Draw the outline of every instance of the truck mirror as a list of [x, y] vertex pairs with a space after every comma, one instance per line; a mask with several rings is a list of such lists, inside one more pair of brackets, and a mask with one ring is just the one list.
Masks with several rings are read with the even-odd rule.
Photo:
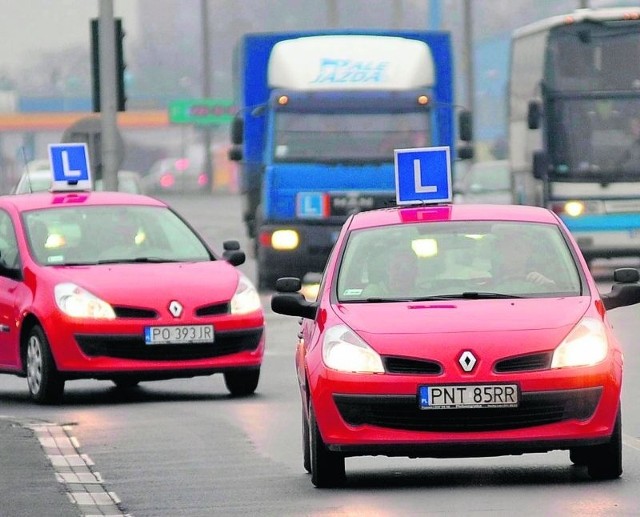
[[243, 157], [242, 145], [234, 145], [229, 149], [228, 154], [228, 156], [229, 160], [234, 161], [241, 161]]
[[540, 126], [540, 120], [542, 115], [541, 108], [539, 102], [534, 100], [528, 103], [528, 107], [527, 120], [529, 129], [538, 129]]
[[540, 150], [533, 153], [533, 175], [536, 179], [543, 180], [547, 178], [548, 172], [549, 162], [547, 154], [543, 151]]
[[232, 144], [238, 145], [243, 143], [243, 136], [244, 122], [242, 116], [237, 116], [232, 120], [231, 131], [231, 140]]
[[469, 145], [463, 145], [458, 147], [458, 158], [462, 160], [472, 159], [474, 156], [474, 150], [473, 146]]
[[473, 139], [473, 129], [472, 116], [470, 111], [464, 110], [459, 113], [459, 136], [460, 140], [467, 142], [471, 142]]

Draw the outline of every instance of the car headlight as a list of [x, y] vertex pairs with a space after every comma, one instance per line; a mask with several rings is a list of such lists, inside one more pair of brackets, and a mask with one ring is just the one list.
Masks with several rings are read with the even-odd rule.
[[605, 329], [602, 322], [593, 318], [584, 318], [580, 322], [569, 334], [556, 349], [553, 355], [551, 367], [557, 368], [583, 366], [592, 366], [604, 360], [608, 353], [608, 343]]
[[69, 316], [79, 318], [108, 319], [115, 319], [115, 314], [111, 306], [106, 302], [97, 297], [88, 291], [72, 283], [63, 283], [55, 286], [54, 293], [56, 303], [61, 311]]
[[340, 371], [358, 373], [384, 373], [384, 369], [381, 358], [378, 354], [348, 327], [345, 325], [338, 325], [326, 330], [324, 336], [322, 352], [325, 365], [329, 368]]
[[236, 291], [231, 300], [230, 305], [232, 314], [240, 315], [250, 313], [261, 309], [261, 302], [258, 294], [253, 284], [241, 273]]

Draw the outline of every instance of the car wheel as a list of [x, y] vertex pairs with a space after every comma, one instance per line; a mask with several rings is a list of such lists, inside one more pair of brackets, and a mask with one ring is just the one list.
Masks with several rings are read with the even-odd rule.
[[588, 448], [580, 447], [570, 449], [569, 453], [570, 459], [573, 464], [577, 466], [583, 466], [587, 465], [588, 459]]
[[307, 473], [311, 473], [311, 456], [310, 447], [309, 426], [308, 415], [303, 406], [302, 413], [302, 438], [303, 460], [303, 467]]
[[37, 403], [42, 404], [55, 404], [60, 402], [63, 396], [65, 380], [60, 374], [57, 369], [52, 355], [48, 341], [42, 329], [39, 325], [35, 325], [30, 331], [27, 339], [26, 362], [26, 366], [27, 380], [31, 398]]
[[330, 451], [323, 441], [317, 425], [315, 414], [311, 406], [309, 413], [309, 436], [310, 450], [311, 480], [314, 485], [319, 488], [325, 488], [342, 486], [346, 480], [345, 471], [345, 459], [343, 455], [339, 453]]
[[128, 389], [133, 388], [138, 386], [141, 380], [134, 378], [116, 378], [118, 379], [112, 379], [112, 381], [118, 389]]
[[249, 370], [241, 370], [228, 372], [224, 373], [224, 378], [225, 384], [232, 396], [246, 396], [254, 393], [258, 385], [260, 372], [260, 369], [253, 369]]
[[586, 464], [589, 476], [593, 479], [602, 480], [615, 479], [621, 476], [622, 472], [622, 443], [621, 420], [621, 410], [619, 409], [615, 424], [613, 433], [609, 442], [604, 444], [591, 447], [588, 448], [588, 455]]

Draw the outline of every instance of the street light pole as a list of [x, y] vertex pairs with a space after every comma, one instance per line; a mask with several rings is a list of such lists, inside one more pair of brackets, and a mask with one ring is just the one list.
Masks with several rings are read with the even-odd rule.
[[[211, 88], [210, 51], [209, 26], [209, 17], [208, 0], [201, 0], [202, 45], [203, 71], [203, 98], [210, 98], [212, 97]], [[203, 133], [204, 157], [204, 166], [210, 188], [213, 188], [214, 173], [211, 152], [212, 135], [210, 126], [203, 126]]]
[[113, 8], [113, 0], [100, 0], [99, 9], [99, 50], [100, 68], [99, 72], [100, 86], [101, 140], [100, 144], [101, 152], [101, 172], [104, 189], [108, 191], [115, 191], [118, 187], [117, 180], [118, 156], [116, 93], [115, 30]]
[[472, 120], [475, 119], [474, 101], [475, 93], [474, 70], [473, 47], [473, 30], [472, 9], [471, 0], [463, 0], [464, 10], [464, 48], [463, 52], [464, 56], [464, 63], [466, 82], [466, 94], [467, 110], [472, 114]]

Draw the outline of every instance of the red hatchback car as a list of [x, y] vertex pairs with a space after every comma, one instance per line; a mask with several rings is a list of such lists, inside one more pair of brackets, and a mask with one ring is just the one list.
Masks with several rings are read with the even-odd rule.
[[234, 395], [249, 395], [257, 388], [265, 344], [263, 308], [254, 286], [236, 266], [246, 260], [236, 241], [225, 241], [223, 254], [217, 255], [179, 215], [163, 202], [145, 196], [113, 192], [45, 193], [0, 197], [0, 371], [27, 377], [31, 397], [38, 403], [55, 403], [61, 400], [66, 380], [82, 378], [111, 379], [117, 386], [132, 387], [142, 381], [223, 373], [227, 388]]
[[620, 400], [623, 363], [622, 353], [607, 317], [607, 309], [640, 302], [639, 272], [632, 268], [617, 269], [611, 293], [601, 295], [574, 240], [556, 214], [542, 208], [506, 205], [440, 205], [376, 210], [355, 214], [345, 223], [326, 266], [316, 301], [304, 299], [299, 278], [279, 278], [271, 304], [276, 313], [302, 317], [296, 356], [296, 363], [302, 402], [304, 465], [317, 487], [335, 486], [345, 482], [345, 457], [367, 455], [422, 457], [494, 456], [566, 449], [573, 463], [586, 466], [589, 476], [598, 479], [618, 478], [622, 473]]

